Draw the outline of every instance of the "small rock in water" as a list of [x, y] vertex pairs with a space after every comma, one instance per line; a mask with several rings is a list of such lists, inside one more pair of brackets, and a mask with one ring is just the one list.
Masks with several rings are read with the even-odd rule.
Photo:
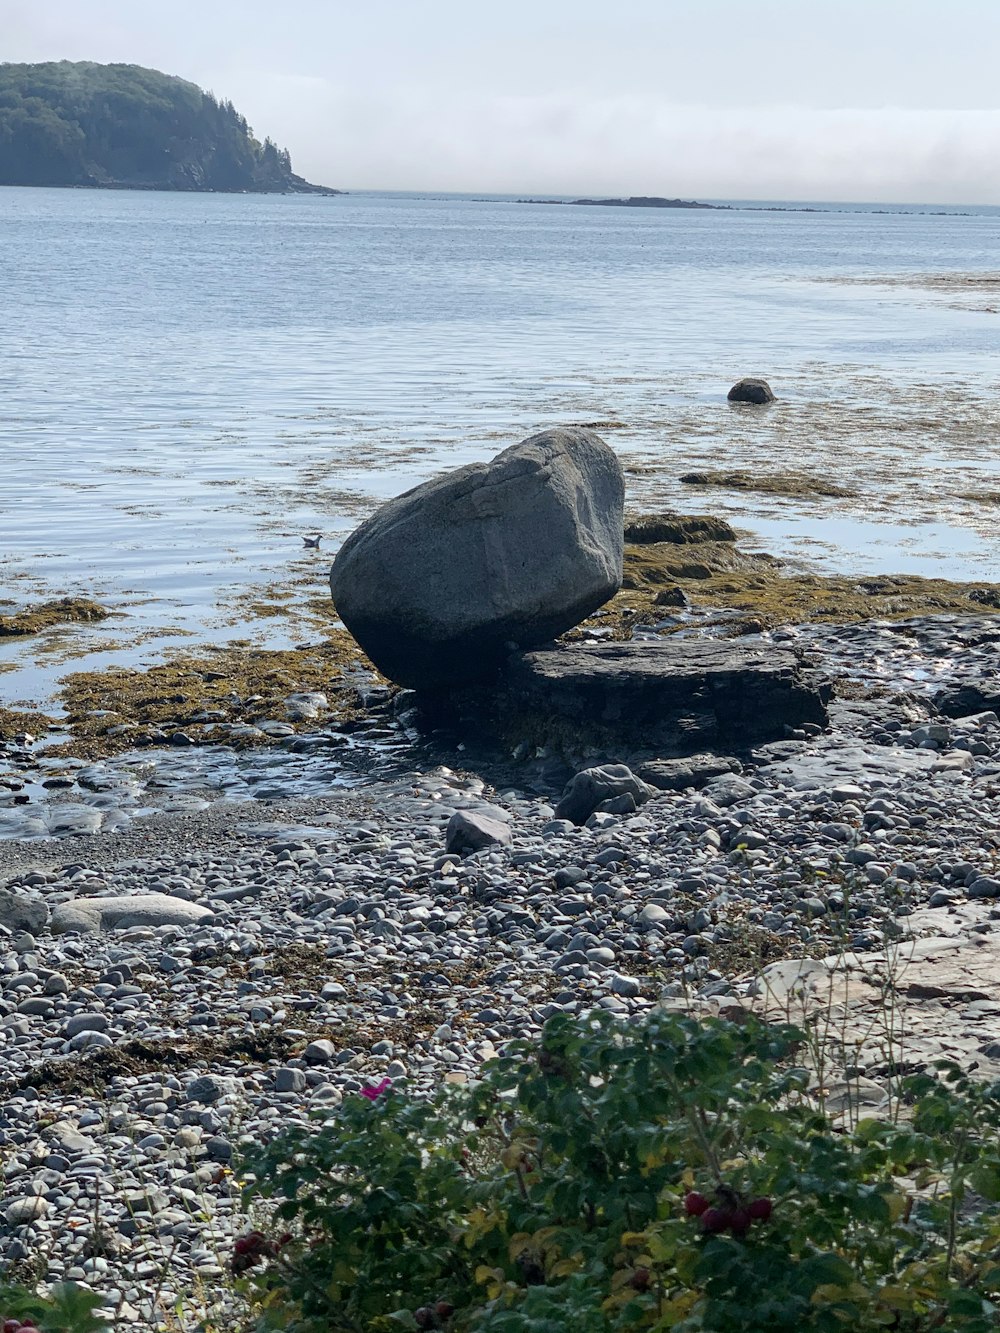
[[775, 402], [775, 396], [766, 380], [756, 377], [744, 377], [732, 386], [727, 395], [728, 401], [733, 402], [761, 405]]

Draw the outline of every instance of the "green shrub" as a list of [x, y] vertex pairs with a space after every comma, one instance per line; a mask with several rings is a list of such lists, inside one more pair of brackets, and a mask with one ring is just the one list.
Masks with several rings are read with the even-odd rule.
[[848, 1128], [827, 1117], [806, 1094], [808, 1075], [793, 1064], [801, 1034], [753, 1020], [744, 1026], [658, 1014], [627, 1026], [609, 1016], [551, 1020], [537, 1046], [522, 1045], [487, 1067], [480, 1083], [423, 1100], [389, 1090], [351, 1099], [319, 1129], [287, 1131], [247, 1164], [255, 1179], [249, 1193], [271, 1200], [281, 1238], [245, 1237], [235, 1267], [245, 1269], [261, 1303], [260, 1327], [308, 1333], [440, 1328], [452, 1333], [608, 1333], [612, 1330], [708, 1330], [712, 1333], [840, 1333], [884, 1329], [985, 1333], [1000, 1326], [1000, 1221], [991, 1205], [1000, 1199], [1000, 1086], [978, 1086], [949, 1064], [905, 1083], [906, 1117], [897, 1123], [868, 1119]]
[[108, 1325], [97, 1313], [102, 1304], [100, 1298], [88, 1290], [68, 1281], [54, 1286], [47, 1297], [42, 1297], [24, 1287], [0, 1284], [0, 1328], [5, 1333], [68, 1333], [107, 1333]]

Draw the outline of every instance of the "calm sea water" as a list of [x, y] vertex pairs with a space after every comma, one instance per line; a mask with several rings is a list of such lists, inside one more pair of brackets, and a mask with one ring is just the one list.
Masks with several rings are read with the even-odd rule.
[[[1000, 232], [1000, 209], [975, 209], [966, 216], [923, 214], [643, 211], [418, 196], [264, 197], [0, 189], [0, 604], [68, 593], [98, 597], [120, 613], [113, 622], [41, 645], [0, 644], [0, 700], [41, 698], [70, 655], [90, 663], [150, 660], [182, 630], [199, 638], [294, 642], [310, 636], [286, 620], [256, 621], [245, 606], [267, 586], [324, 596], [328, 557], [303, 552], [301, 534], [320, 531], [330, 551], [373, 505], [446, 467], [485, 457], [545, 425], [598, 422], [627, 467], [633, 504], [725, 512], [768, 550], [829, 569], [997, 578], [994, 509], [981, 495], [1000, 488], [997, 338], [1000, 283], [989, 280]], [[687, 469], [803, 470], [840, 481], [854, 496], [807, 502], [693, 489], [678, 480]], [[724, 393], [741, 374], [765, 374], [782, 401], [762, 413], [730, 408]]]

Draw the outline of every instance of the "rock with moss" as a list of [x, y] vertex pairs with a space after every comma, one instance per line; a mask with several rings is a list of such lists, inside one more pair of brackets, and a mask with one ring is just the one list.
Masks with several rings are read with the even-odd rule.
[[679, 478], [682, 484], [772, 495], [799, 498], [845, 498], [854, 496], [856, 492], [851, 489], [834, 483], [825, 478], [796, 471], [765, 473], [723, 469], [719, 470], [695, 471], [684, 474]]
[[348, 538], [338, 554], [330, 578], [332, 596], [341, 619], [378, 669], [397, 683], [418, 690], [435, 690], [490, 677], [514, 644], [525, 648], [542, 643], [577, 625], [618, 591], [623, 576], [624, 478], [616, 456], [597, 434], [585, 429], [553, 429], [533, 436], [486, 463], [465, 466], [407, 492], [386, 504]]
[[625, 542], [641, 545], [664, 543], [679, 544], [694, 544], [708, 541], [717, 542], [736, 542], [736, 533], [728, 522], [713, 515], [688, 515], [673, 513], [631, 515], [626, 518], [625, 531]]

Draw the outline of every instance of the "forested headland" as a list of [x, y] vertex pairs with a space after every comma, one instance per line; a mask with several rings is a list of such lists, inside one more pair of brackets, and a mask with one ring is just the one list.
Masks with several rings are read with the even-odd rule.
[[289, 153], [266, 137], [261, 143], [235, 106], [183, 79], [135, 65], [61, 61], [38, 64], [0, 63], [0, 185], [135, 188], [196, 191], [307, 192], [333, 193], [294, 174]]

